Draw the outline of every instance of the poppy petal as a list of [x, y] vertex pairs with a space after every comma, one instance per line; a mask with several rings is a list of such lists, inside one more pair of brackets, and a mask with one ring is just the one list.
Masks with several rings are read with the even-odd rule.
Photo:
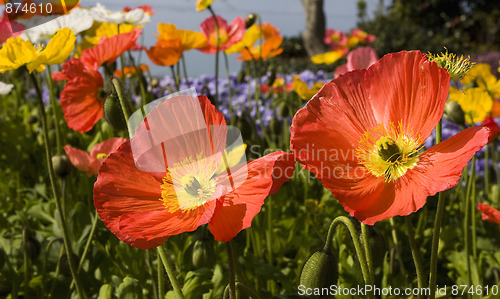
[[397, 123], [401, 122], [404, 128], [409, 128], [420, 133], [421, 138], [426, 139], [432, 132], [442, 115], [448, 94], [449, 86], [449, 75], [445, 69], [441, 68], [434, 62], [429, 62], [424, 54], [417, 51], [408, 52], [404, 51], [396, 53], [388, 54], [367, 69], [365, 77], [367, 90], [378, 122], [388, 125], [390, 122]]
[[[487, 142], [489, 134], [489, 129], [482, 127], [474, 127], [465, 130], [454, 136], [430, 148], [420, 155], [418, 164], [413, 169], [409, 169], [406, 174], [394, 182], [395, 191], [393, 204], [385, 211], [379, 214], [372, 213], [372, 216], [367, 216], [362, 222], [369, 224], [398, 215], [404, 216], [412, 213], [423, 207], [427, 200], [427, 197], [456, 186], [464, 168], [475, 153], [483, 147]], [[381, 201], [389, 196], [386, 194], [382, 194]]]
[[[65, 146], [64, 149], [67, 155], [71, 162], [78, 170], [88, 172], [90, 168], [92, 161], [92, 159], [89, 154], [85, 151], [74, 148], [70, 146]], [[87, 174], [90, 176], [88, 173]]]
[[140, 171], [135, 166], [131, 151], [130, 140], [123, 144], [105, 160], [99, 171], [98, 177], [94, 187], [94, 204], [101, 219], [108, 228], [124, 242], [136, 247], [145, 248], [151, 248], [157, 246], [163, 242], [166, 238], [149, 239], [143, 238], [133, 238], [126, 234], [120, 230], [120, 219], [123, 215], [136, 213], [146, 211], [164, 211], [165, 208], [161, 199], [161, 193], [162, 175]]
[[[209, 228], [215, 239], [219, 241], [226, 242], [232, 239], [242, 230], [250, 227], [253, 218], [260, 210], [265, 198], [277, 191], [282, 184], [290, 179], [295, 168], [295, 164], [292, 153], [276, 152], [255, 160], [247, 164], [247, 167], [242, 167], [231, 175], [233, 181], [237, 181], [241, 178], [246, 176], [244, 182], [234, 190], [225, 195], [223, 203], [218, 205], [212, 218], [209, 224]], [[229, 184], [228, 181], [222, 184]]]
[[480, 203], [478, 203], [478, 210], [482, 212], [482, 220], [496, 223], [500, 224], [500, 211], [499, 211], [492, 207], [486, 204]]

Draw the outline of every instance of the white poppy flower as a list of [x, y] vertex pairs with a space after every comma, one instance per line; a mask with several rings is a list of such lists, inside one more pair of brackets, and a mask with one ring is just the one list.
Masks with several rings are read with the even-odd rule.
[[8, 84], [0, 81], [0, 95], [6, 95], [10, 93], [14, 86], [13, 84]]
[[139, 8], [131, 10], [130, 12], [114, 11], [107, 10], [101, 3], [97, 3], [95, 7], [90, 8], [90, 13], [94, 20], [102, 23], [123, 24], [128, 24], [136, 26], [141, 26], [150, 23], [150, 16], [143, 10]]
[[33, 43], [37, 43], [42, 42], [52, 37], [56, 32], [58, 30], [62, 28], [67, 27], [77, 34], [90, 28], [94, 21], [90, 14], [88, 9], [78, 7], [71, 10], [69, 14], [60, 16], [43, 16], [37, 15], [29, 19], [23, 20], [19, 20], [19, 22], [26, 26], [27, 29], [19, 36], [25, 40], [29, 40]]

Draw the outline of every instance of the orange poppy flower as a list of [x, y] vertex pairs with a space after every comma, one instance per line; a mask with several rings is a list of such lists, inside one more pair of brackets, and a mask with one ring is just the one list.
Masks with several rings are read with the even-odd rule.
[[[137, 70], [136, 67], [132, 66], [128, 66], [130, 67], [124, 67], [122, 73], [122, 70], [117, 70], [112, 74], [115, 76], [119, 78], [122, 78], [123, 72], [127, 78], [131, 77], [137, 74]], [[145, 72], [148, 71], [149, 67], [147, 64], [140, 64], [138, 67], [141, 72]]]
[[480, 203], [478, 203], [478, 210], [482, 212], [482, 220], [496, 223], [500, 225], [500, 211], [499, 211], [492, 207], [486, 204]]
[[337, 78], [326, 84], [294, 117], [291, 129], [291, 148], [301, 164], [315, 175], [343, 206], [345, 210], [362, 222], [371, 225], [378, 221], [398, 215], [407, 215], [416, 211], [424, 205], [428, 197], [457, 185], [464, 168], [473, 155], [487, 143], [490, 133], [488, 128], [482, 127], [470, 128], [422, 152], [424, 142], [442, 117], [449, 89], [449, 74], [435, 63], [427, 60], [424, 54], [417, 51], [403, 52], [388, 54], [367, 69], [355, 70]]
[[157, 65], [168, 66], [176, 64], [180, 59], [184, 51], [204, 46], [206, 42], [206, 38], [201, 33], [188, 30], [178, 30], [175, 25], [159, 23], [158, 26], [159, 36], [157, 36], [158, 42], [146, 52], [151, 61]]
[[68, 125], [71, 129], [81, 132], [86, 132], [92, 129], [94, 125], [98, 122], [103, 115], [103, 100], [100, 96], [100, 92], [104, 85], [102, 75], [98, 72], [98, 68], [104, 63], [112, 63], [124, 52], [134, 46], [137, 39], [142, 31], [141, 29], [137, 29], [128, 33], [120, 34], [110, 38], [103, 38], [95, 47], [85, 50], [80, 58], [73, 58], [65, 62], [61, 72], [53, 74], [53, 80], [68, 80], [61, 94], [61, 98], [60, 102]]
[[101, 143], [97, 144], [91, 149], [90, 154], [85, 151], [74, 148], [68, 145], [64, 147], [66, 154], [72, 163], [78, 170], [86, 172], [87, 176], [97, 175], [98, 171], [104, 160], [122, 144], [126, 141], [126, 138], [116, 137], [107, 140]]
[[[265, 198], [278, 190], [280, 186], [290, 178], [295, 167], [292, 153], [276, 152], [250, 162], [246, 165], [237, 165], [219, 174], [217, 172], [226, 144], [226, 126], [224, 117], [210, 102], [204, 95], [193, 99], [184, 96], [167, 100], [160, 104], [149, 113], [147, 118], [138, 128], [133, 138], [125, 143], [105, 160], [99, 171], [97, 181], [94, 186], [94, 203], [100, 217], [106, 226], [121, 240], [135, 247], [145, 249], [155, 247], [164, 242], [168, 236], [194, 230], [200, 226], [207, 223], [216, 240], [228, 242], [242, 230], [249, 227], [253, 218], [260, 210]], [[190, 109], [195, 109], [196, 105], [204, 119], [196, 118]], [[155, 140], [156, 146], [149, 147], [150, 140]], [[169, 140], [168, 133], [176, 137]], [[176, 124], [166, 125], [174, 120]]]
[[[245, 21], [240, 17], [235, 18], [232, 23], [228, 27], [226, 20], [220, 17], [221, 16], [216, 16], [219, 29], [219, 45], [218, 50], [223, 51], [227, 49], [232, 45], [240, 41], [243, 37], [245, 33]], [[201, 31], [207, 40], [206, 44], [203, 46], [197, 49], [203, 52], [211, 54], [216, 53], [217, 49], [217, 29], [215, 21], [213, 17], [209, 17], [202, 22], [200, 26]]]
[[[279, 30], [270, 23], [265, 23], [261, 25], [262, 30], [258, 25], [254, 25], [246, 32], [244, 37], [242, 41], [248, 40], [246, 44], [250, 43], [250, 46], [245, 45], [245, 48], [240, 50], [239, 52], [241, 55], [238, 60], [250, 61], [251, 60], [261, 60], [265, 61], [269, 58], [275, 57], [283, 52], [283, 48], [280, 47], [283, 40]], [[254, 45], [259, 38], [260, 35], [263, 40], [262, 46]]]

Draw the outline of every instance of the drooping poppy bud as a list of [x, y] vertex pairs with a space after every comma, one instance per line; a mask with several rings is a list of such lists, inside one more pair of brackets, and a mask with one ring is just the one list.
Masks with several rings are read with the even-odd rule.
[[251, 13], [246, 17], [244, 21], [245, 21], [245, 28], [247, 29], [251, 27], [255, 22], [257, 18], [257, 14], [253, 13]]
[[71, 164], [69, 158], [65, 155], [56, 155], [52, 157], [52, 162], [54, 171], [56, 175], [60, 177], [64, 177], [70, 173], [71, 169]]
[[200, 268], [204, 267], [209, 268], [213, 268], [215, 264], [215, 258], [216, 258], [214, 249], [214, 245], [212, 240], [208, 238], [201, 238], [203, 239], [196, 240], [193, 247], [192, 263], [195, 268]]
[[444, 111], [444, 117], [453, 122], [460, 125], [464, 125], [465, 123], [465, 115], [459, 103], [455, 101], [448, 101], [446, 104]]
[[299, 284], [305, 288], [318, 289], [327, 288], [337, 283], [338, 277], [338, 262], [336, 256], [330, 251], [323, 249], [312, 254], [305, 264], [300, 275]]
[[104, 115], [109, 124], [116, 130], [125, 130], [127, 127], [126, 121], [123, 112], [122, 108], [116, 95], [110, 94], [106, 99], [104, 103]]

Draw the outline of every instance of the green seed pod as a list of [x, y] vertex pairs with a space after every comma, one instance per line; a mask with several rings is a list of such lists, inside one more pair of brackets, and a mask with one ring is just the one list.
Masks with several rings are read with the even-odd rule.
[[215, 258], [216, 258], [214, 249], [213, 240], [206, 238], [195, 241], [193, 248], [192, 263], [195, 268], [200, 268], [204, 267], [209, 268], [213, 268], [215, 264]]
[[106, 99], [104, 103], [104, 115], [108, 123], [116, 130], [125, 130], [127, 127], [126, 121], [124, 116], [123, 111], [118, 98], [114, 94], [110, 94]]
[[52, 157], [52, 162], [55, 174], [60, 177], [64, 177], [70, 173], [71, 169], [71, 163], [69, 159], [66, 155], [56, 155]]
[[241, 83], [240, 84], [245, 82], [246, 74], [245, 70], [242, 69], [238, 74], [237, 77], [237, 83]]
[[[299, 278], [299, 285], [309, 288], [316, 289], [327, 288], [337, 283], [338, 277], [338, 261], [334, 254], [330, 251], [326, 251], [323, 249], [312, 254], [310, 258], [305, 263]], [[309, 298], [320, 298], [323, 296], [317, 296], [313, 295]]]
[[285, 117], [291, 116], [290, 115], [290, 110], [291, 110], [288, 104], [284, 101], [283, 101], [279, 104], [278, 109], [280, 116]]
[[38, 122], [39, 120], [38, 116], [34, 115], [31, 115], [27, 117], [25, 121], [29, 124], [32, 125]]
[[465, 119], [464, 112], [461, 107], [460, 104], [455, 101], [448, 101], [445, 106], [444, 113], [444, 117], [445, 117], [449, 120], [460, 125], [466, 124], [465, 123]]
[[8, 279], [2, 276], [0, 276], [0, 295], [1, 297], [6, 296], [11, 293], [12, 288], [11, 284]]
[[[370, 226], [367, 226], [368, 241], [372, 256], [373, 266], [376, 268], [382, 266], [387, 250], [385, 239], [382, 233], [378, 230]], [[361, 238], [361, 243], [363, 246], [363, 238]]]
[[257, 18], [257, 14], [253, 13], [249, 14], [245, 19], [245, 25], [246, 29], [247, 29], [252, 26], [255, 22]]
[[271, 71], [269, 76], [268, 77], [266, 81], [266, 85], [271, 86], [272, 86], [276, 79], [276, 73], [275, 71]]
[[1, 247], [0, 250], [0, 269], [2, 269], [5, 263], [6, 257], [4, 250]]
[[27, 251], [28, 257], [32, 260], [36, 259], [39, 255], [41, 250], [41, 246], [39, 242], [28, 229], [25, 229], [25, 230], [26, 237], [27, 241], [25, 245], [24, 239], [21, 243], [21, 245], [20, 249], [21, 255], [24, 255], [25, 250]]
[[[71, 277], [71, 272], [69, 264], [69, 260], [67, 255], [66, 253], [61, 257], [60, 264], [60, 270], [61, 274], [67, 277]], [[73, 262], [77, 261], [80, 259], [74, 254], [72, 254], [73, 258]]]

